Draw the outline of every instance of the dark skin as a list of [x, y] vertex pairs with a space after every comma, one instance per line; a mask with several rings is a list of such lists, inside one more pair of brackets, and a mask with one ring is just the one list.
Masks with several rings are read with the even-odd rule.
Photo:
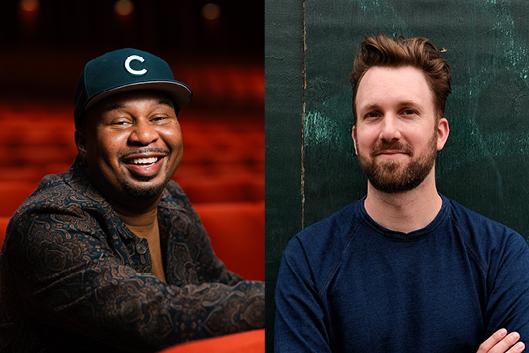
[[147, 239], [153, 264], [153, 274], [165, 282], [160, 246], [157, 213], [157, 207], [163, 190], [181, 160], [183, 151], [182, 136], [175, 109], [171, 101], [160, 93], [139, 91], [120, 94], [107, 98], [89, 110], [84, 117], [83, 124], [75, 134], [75, 138], [80, 157], [84, 162], [90, 180], [117, 212], [131, 231], [138, 236]]

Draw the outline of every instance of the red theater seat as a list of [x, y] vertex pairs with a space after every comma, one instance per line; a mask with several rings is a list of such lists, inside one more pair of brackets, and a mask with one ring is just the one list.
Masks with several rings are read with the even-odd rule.
[[265, 353], [265, 338], [264, 329], [240, 333], [206, 339], [199, 340], [175, 346], [162, 351], [161, 353]]
[[208, 177], [182, 178], [179, 183], [192, 203], [234, 202], [251, 202], [264, 200], [264, 180], [261, 178], [252, 177], [248, 175], [233, 175], [229, 177]]
[[5, 239], [6, 228], [10, 218], [8, 217], [0, 217], [0, 250], [3, 246], [3, 243]]
[[11, 216], [14, 212], [24, 201], [36, 188], [38, 184], [34, 182], [20, 181], [2, 181], [0, 184], [0, 216]]
[[6, 166], [2, 167], [2, 171], [0, 174], [0, 183], [7, 181], [21, 181], [32, 182], [36, 183], [41, 179], [43, 175], [43, 171], [39, 167], [33, 166]]
[[247, 279], [264, 280], [264, 201], [254, 203], [225, 203], [195, 204], [194, 206], [200, 217], [210, 237], [212, 245], [216, 253], [229, 269]]
[[12, 146], [0, 146], [0, 157], [3, 165], [21, 165], [44, 166], [51, 163], [62, 163], [71, 161], [75, 156], [74, 152], [69, 148], [59, 145], [51, 145], [35, 146], [22, 145], [14, 147]]

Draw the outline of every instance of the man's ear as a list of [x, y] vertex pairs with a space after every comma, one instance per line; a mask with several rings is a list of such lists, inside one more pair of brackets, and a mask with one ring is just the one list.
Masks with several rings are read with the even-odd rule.
[[437, 132], [437, 151], [441, 151], [443, 148], [448, 138], [450, 130], [448, 121], [445, 117], [441, 117], [437, 123], [437, 128], [436, 126]]
[[82, 132], [81, 132], [78, 130], [76, 130], [74, 134], [75, 143], [77, 147], [78, 153], [79, 155], [84, 156], [86, 153], [86, 139]]
[[355, 155], [358, 155], [357, 143], [356, 136], [356, 125], [353, 125], [352, 130], [351, 136], [352, 136], [353, 145], [355, 153]]

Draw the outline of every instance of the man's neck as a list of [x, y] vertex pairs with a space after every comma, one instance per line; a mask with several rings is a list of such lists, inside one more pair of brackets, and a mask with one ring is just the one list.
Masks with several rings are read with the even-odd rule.
[[417, 187], [409, 191], [401, 193], [385, 193], [377, 190], [368, 182], [368, 191], [365, 203], [365, 208], [369, 216], [376, 222], [385, 228], [396, 231], [407, 233], [423, 228], [432, 222], [440, 210], [442, 205], [442, 200], [437, 191], [435, 181], [435, 172], [432, 170], [425, 180]]
[[152, 207], [145, 210], [141, 212], [131, 212], [128, 210], [121, 209], [114, 207], [119, 216], [127, 226], [130, 229], [137, 235], [144, 238], [149, 238], [150, 236], [158, 225], [157, 220], [157, 207]]
[[141, 213], [138, 213], [116, 209], [116, 211], [127, 227], [131, 231], [136, 235], [147, 240], [151, 259], [152, 269], [152, 273], [162, 281], [166, 283], [165, 272], [163, 265], [162, 251], [161, 246], [157, 215], [157, 207], [152, 207]]

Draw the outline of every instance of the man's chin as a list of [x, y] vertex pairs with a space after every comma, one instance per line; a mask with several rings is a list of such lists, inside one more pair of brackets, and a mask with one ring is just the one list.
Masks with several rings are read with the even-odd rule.
[[165, 188], [169, 180], [163, 182], [143, 181], [136, 181], [133, 183], [128, 182], [123, 184], [123, 188], [129, 198], [136, 199], [140, 201], [144, 201], [153, 199], [159, 197]]
[[398, 193], [408, 191], [417, 186], [415, 185], [410, 185], [416, 183], [410, 183], [410, 181], [405, 181], [400, 173], [388, 175], [380, 175], [368, 177], [368, 179], [373, 187], [378, 190], [382, 192], [389, 193]]
[[370, 180], [371, 185], [377, 190], [384, 193], [390, 194], [394, 194], [406, 192], [411, 190], [418, 186], [421, 182], [410, 184], [403, 184], [398, 182], [392, 181], [376, 181]]
[[395, 161], [385, 161], [385, 162], [373, 164], [365, 166], [364, 170], [372, 186], [377, 190], [386, 193], [399, 193], [408, 191], [416, 187], [423, 180], [418, 180], [409, 175], [409, 163], [402, 163]]
[[379, 191], [386, 193], [403, 193], [414, 189], [420, 185], [426, 178], [429, 173], [432, 169], [433, 165], [428, 163], [423, 164], [411, 163], [413, 164], [402, 166], [404, 165], [394, 164], [390, 166], [386, 165], [383, 169], [381, 166], [371, 169], [364, 170], [372, 186]]

